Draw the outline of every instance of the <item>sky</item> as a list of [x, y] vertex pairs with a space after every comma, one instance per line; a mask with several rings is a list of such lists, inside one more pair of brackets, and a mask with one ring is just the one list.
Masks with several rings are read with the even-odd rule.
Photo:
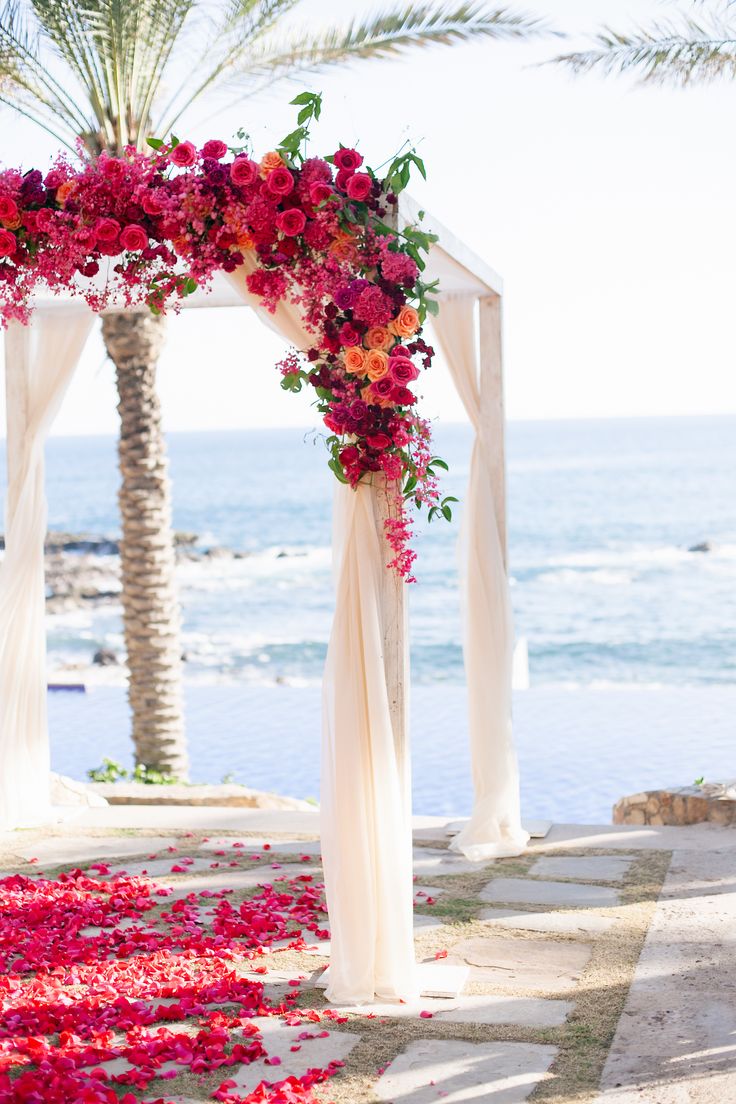
[[[590, 75], [580, 79], [542, 61], [581, 42], [581, 35], [604, 22], [621, 29], [672, 7], [655, 0], [539, 0], [526, 6], [569, 34], [567, 40], [500, 44], [491, 41], [413, 52], [394, 62], [358, 62], [348, 69], [306, 78], [227, 108], [200, 107], [177, 129], [180, 138], [231, 137], [241, 126], [252, 135], [257, 152], [271, 148], [294, 124], [289, 100], [304, 87], [324, 93], [324, 112], [311, 146], [315, 153], [330, 153], [340, 143], [357, 146], [370, 164], [379, 165], [407, 139], [416, 144], [427, 166], [428, 181], [415, 180], [409, 192], [504, 277], [506, 408], [511, 419], [530, 419], [735, 413], [736, 407], [733, 336], [736, 146], [733, 140], [736, 88], [726, 83], [688, 91], [635, 87], [631, 81]], [[166, 427], [169, 431], [314, 424], [307, 397], [282, 393], [273, 365], [282, 352], [278, 341], [246, 309], [189, 311], [172, 318], [158, 378]], [[114, 433], [117, 428], [113, 369], [97, 336], [91, 339], [52, 432], [59, 434]], [[0, 162], [45, 168], [56, 149], [52, 138], [5, 112], [0, 117]], [[424, 378], [424, 413], [450, 421], [463, 419], [460, 403], [439, 357]], [[329, 26], [335, 6], [325, 0], [304, 0], [294, 21]], [[340, 5], [340, 20], [376, 9], [376, 3], [348, 0]]]

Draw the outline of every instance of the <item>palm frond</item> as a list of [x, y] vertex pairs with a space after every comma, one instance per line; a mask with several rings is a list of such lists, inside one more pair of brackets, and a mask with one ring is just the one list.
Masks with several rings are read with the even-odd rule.
[[731, 6], [731, 2], [701, 19], [682, 14], [677, 17], [626, 33], [621, 33], [605, 28], [595, 35], [592, 49], [561, 55], [553, 60], [578, 74], [596, 71], [609, 75], [632, 73], [643, 83], [686, 85], [693, 83], [708, 83], [719, 79], [736, 77], [736, 20], [726, 9]]
[[237, 63], [227, 77], [227, 84], [247, 84], [251, 92], [285, 78], [301, 78], [306, 72], [318, 72], [332, 65], [358, 60], [394, 57], [410, 49], [452, 44], [484, 37], [505, 40], [554, 33], [542, 20], [505, 9], [490, 10], [473, 3], [465, 3], [457, 7], [424, 3], [380, 13], [362, 22], [352, 21], [347, 27], [330, 29], [316, 35], [298, 28], [284, 39], [266, 38], [256, 43], [250, 53]]

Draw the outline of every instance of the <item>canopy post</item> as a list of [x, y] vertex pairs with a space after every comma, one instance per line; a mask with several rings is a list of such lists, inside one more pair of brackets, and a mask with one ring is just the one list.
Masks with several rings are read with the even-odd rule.
[[485, 431], [485, 440], [490, 442], [493, 498], [495, 506], [499, 537], [503, 554], [504, 565], [508, 570], [508, 549], [506, 499], [505, 414], [502, 336], [502, 300], [499, 293], [479, 299], [479, 321], [480, 415]]
[[12, 320], [5, 334], [6, 441], [7, 465], [6, 534], [16, 510], [22, 481], [23, 459], [29, 415], [29, 386], [30, 328]]
[[383, 659], [397, 765], [404, 794], [406, 808], [410, 808], [410, 762], [408, 728], [408, 692], [409, 682], [408, 659], [408, 605], [405, 582], [395, 570], [387, 566], [395, 555], [386, 537], [385, 520], [397, 517], [400, 489], [395, 481], [388, 481], [384, 474], [374, 477], [373, 492], [374, 511], [383, 560], [381, 591], [383, 646]]

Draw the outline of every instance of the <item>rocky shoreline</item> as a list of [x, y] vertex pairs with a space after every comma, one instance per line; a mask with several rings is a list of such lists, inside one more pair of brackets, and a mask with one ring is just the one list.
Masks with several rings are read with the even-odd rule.
[[[118, 603], [121, 592], [119, 542], [116, 536], [52, 531], [47, 534], [45, 546], [46, 592], [46, 608], [48, 613], [60, 613]], [[178, 531], [174, 535], [176, 562], [181, 563], [205, 563], [219, 560], [247, 558], [253, 554], [219, 546], [201, 544], [198, 534]], [[4, 536], [0, 535], [0, 551], [5, 548]]]

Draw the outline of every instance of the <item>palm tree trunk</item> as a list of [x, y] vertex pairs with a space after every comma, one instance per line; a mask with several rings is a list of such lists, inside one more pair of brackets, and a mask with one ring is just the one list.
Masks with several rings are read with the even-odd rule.
[[170, 481], [156, 385], [156, 367], [165, 332], [162, 320], [145, 311], [107, 313], [102, 320], [103, 338], [109, 355], [115, 365], [121, 424], [119, 443], [120, 488], [119, 499], [122, 522], [121, 562], [123, 618], [129, 670], [129, 699], [132, 711], [136, 761], [185, 779], [188, 769], [182, 702], [182, 668], [180, 634], [180, 613], [176, 591]]

